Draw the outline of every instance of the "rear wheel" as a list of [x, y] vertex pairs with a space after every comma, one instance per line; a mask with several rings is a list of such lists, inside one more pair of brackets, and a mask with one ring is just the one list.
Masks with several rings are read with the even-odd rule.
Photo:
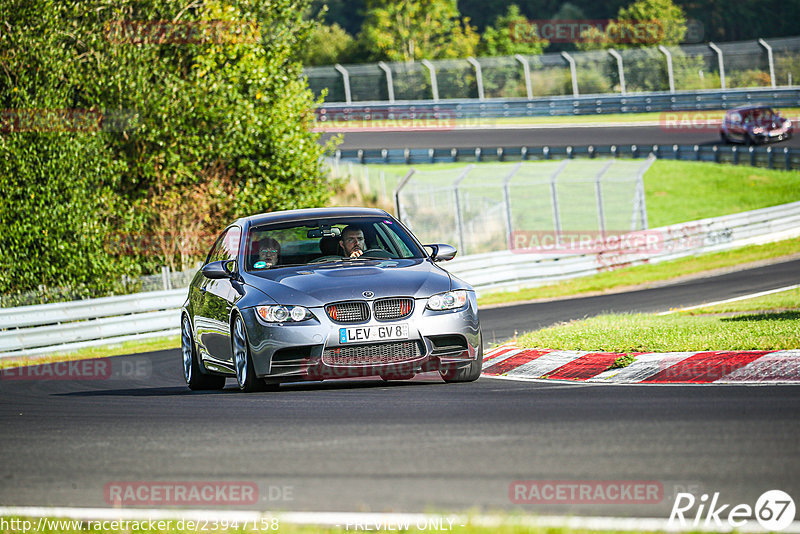
[[481, 342], [476, 359], [471, 361], [469, 365], [461, 368], [449, 367], [440, 370], [440, 374], [443, 380], [448, 383], [467, 382], [471, 382], [476, 380], [481, 376], [483, 357], [482, 342]]
[[234, 320], [232, 332], [232, 337], [234, 364], [237, 382], [240, 390], [244, 392], [249, 392], [273, 390], [277, 389], [278, 384], [267, 384], [264, 380], [257, 377], [256, 375], [248, 342], [244, 322], [238, 314]]
[[731, 141], [730, 140], [728, 136], [727, 136], [725, 132], [720, 132], [720, 136], [722, 143], [727, 144]]
[[184, 377], [188, 386], [191, 390], [220, 390], [224, 388], [225, 384], [225, 377], [217, 375], [203, 374], [200, 365], [192, 334], [191, 324], [188, 317], [184, 315], [182, 320], [181, 337], [182, 353]]

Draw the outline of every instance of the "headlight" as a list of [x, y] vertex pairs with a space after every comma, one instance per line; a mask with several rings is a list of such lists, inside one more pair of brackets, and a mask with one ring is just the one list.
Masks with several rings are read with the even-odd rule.
[[790, 120], [786, 120], [784, 123], [784, 127], [787, 129], [791, 127], [792, 126], [792, 122]]
[[277, 305], [275, 306], [256, 306], [256, 311], [260, 318], [267, 322], [283, 323], [284, 322], [301, 322], [311, 318], [312, 314], [307, 308], [300, 306], [283, 306]]
[[428, 309], [439, 311], [453, 309], [457, 309], [463, 307], [467, 301], [467, 291], [463, 290], [456, 290], [434, 295], [428, 299], [427, 306]]

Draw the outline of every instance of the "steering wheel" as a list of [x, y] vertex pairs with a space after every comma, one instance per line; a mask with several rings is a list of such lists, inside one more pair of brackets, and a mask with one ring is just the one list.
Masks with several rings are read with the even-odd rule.
[[367, 257], [384, 259], [388, 259], [392, 258], [391, 254], [387, 251], [383, 249], [379, 248], [372, 248], [364, 251], [360, 257]]
[[327, 256], [322, 256], [308, 262], [310, 264], [321, 263], [333, 261], [340, 261], [343, 259], [342, 256], [334, 255], [325, 255]]

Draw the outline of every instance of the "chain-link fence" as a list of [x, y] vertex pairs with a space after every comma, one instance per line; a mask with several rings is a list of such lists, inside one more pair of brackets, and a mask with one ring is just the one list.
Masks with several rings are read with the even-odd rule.
[[326, 102], [386, 102], [424, 100], [544, 97], [548, 96], [617, 93], [623, 94], [662, 91], [765, 87], [791, 85], [800, 80], [800, 37], [778, 39], [674, 46], [645, 47], [633, 49], [534, 55], [440, 60], [403, 63], [387, 63], [309, 67], [304, 70], [312, 91], [318, 96], [326, 89]]
[[602, 159], [483, 164], [438, 170], [410, 171], [399, 184], [395, 195], [397, 214], [424, 243], [448, 243], [456, 245], [462, 255], [508, 250], [519, 252], [579, 252], [594, 243], [648, 228], [644, 194], [643, 175], [655, 159], [651, 157], [645, 160], [606, 160]]

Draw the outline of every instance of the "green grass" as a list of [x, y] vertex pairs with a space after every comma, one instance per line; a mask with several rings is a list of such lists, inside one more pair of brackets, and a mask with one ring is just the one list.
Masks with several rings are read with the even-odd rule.
[[660, 352], [726, 350], [779, 350], [800, 348], [800, 311], [782, 311], [757, 313], [730, 317], [713, 315], [693, 316], [675, 315], [659, 316], [644, 314], [609, 314], [563, 324], [524, 334], [517, 339], [519, 347], [608, 352]]
[[585, 277], [568, 280], [554, 284], [525, 289], [515, 292], [500, 292], [481, 294], [479, 298], [479, 306], [485, 306], [531, 300], [561, 298], [570, 296], [602, 293], [669, 280], [701, 273], [800, 253], [800, 238], [796, 238], [763, 245], [752, 245], [732, 250], [689, 257], [666, 262], [629, 267]]
[[657, 160], [645, 175], [645, 194], [650, 228], [731, 214], [800, 200], [800, 172], [775, 170], [701, 162], [689, 162]]
[[34, 356], [15, 358], [8, 358], [0, 359], [0, 369], [30, 365], [99, 358], [122, 355], [141, 353], [162, 350], [175, 349], [180, 347], [180, 336], [166, 337], [135, 341], [129, 341], [108, 345], [85, 348], [70, 352], [64, 352], [52, 353], [40, 356]]
[[754, 298], [748, 299], [685, 311], [679, 312], [683, 315], [692, 315], [751, 312], [758, 312], [768, 310], [777, 311], [788, 311], [795, 310], [800, 311], [800, 288], [790, 290]]

